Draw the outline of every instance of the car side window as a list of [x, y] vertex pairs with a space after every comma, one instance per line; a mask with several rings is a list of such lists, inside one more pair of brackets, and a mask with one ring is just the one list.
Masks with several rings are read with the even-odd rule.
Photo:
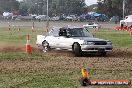
[[67, 34], [67, 33], [66, 29], [60, 28], [59, 31], [59, 36], [66, 36]]
[[59, 37], [57, 36], [59, 36], [58, 32], [59, 34], [59, 30], [57, 29], [53, 29], [49, 32], [49, 36]]

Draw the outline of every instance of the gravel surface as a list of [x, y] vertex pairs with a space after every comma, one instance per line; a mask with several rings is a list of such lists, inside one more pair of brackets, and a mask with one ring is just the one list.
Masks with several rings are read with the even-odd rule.
[[[90, 66], [94, 68], [96, 68], [96, 70], [112, 72], [110, 71], [118, 71], [122, 72], [126, 71], [127, 72], [131, 72], [132, 74], [132, 48], [117, 48], [115, 49], [105, 57], [93, 56], [85, 55], [87, 56], [77, 57], [73, 57], [75, 56], [71, 53], [73, 52], [64, 51], [66, 52], [57, 51], [53, 50], [49, 52], [43, 54], [50, 56], [48, 57], [52, 57], [48, 60], [40, 60], [36, 58], [38, 60], [32, 59], [34, 60], [20, 60], [10, 61], [4, 60], [0, 62], [0, 71], [4, 72], [13, 71], [23, 72], [28, 71], [38, 71], [42, 70], [55, 71], [61, 72], [65, 70], [70, 71], [73, 69], [81, 69], [82, 67], [86, 67]], [[20, 49], [22, 48], [20, 47], [16, 48], [12, 47], [8, 47], [6, 48], [0, 49], [0, 52], [7, 52], [11, 51], [13, 52], [24, 51]], [[42, 51], [38, 50], [35, 48], [33, 48], [33, 52], [39, 53], [43, 53]]]

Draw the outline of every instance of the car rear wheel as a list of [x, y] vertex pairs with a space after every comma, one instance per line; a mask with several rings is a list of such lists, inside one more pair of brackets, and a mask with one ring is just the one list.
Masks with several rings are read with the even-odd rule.
[[47, 52], [48, 51], [50, 47], [49, 48], [49, 43], [46, 41], [44, 41], [42, 42], [43, 52]]
[[77, 43], [75, 43], [73, 47], [73, 51], [76, 57], [77, 55], [77, 57], [81, 56], [81, 48], [79, 44]]

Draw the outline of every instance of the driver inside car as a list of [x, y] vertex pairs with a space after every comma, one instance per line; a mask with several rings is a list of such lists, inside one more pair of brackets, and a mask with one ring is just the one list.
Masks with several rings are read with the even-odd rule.
[[62, 28], [60, 28], [59, 32], [59, 36], [66, 36], [67, 34], [67, 33], [66, 29]]

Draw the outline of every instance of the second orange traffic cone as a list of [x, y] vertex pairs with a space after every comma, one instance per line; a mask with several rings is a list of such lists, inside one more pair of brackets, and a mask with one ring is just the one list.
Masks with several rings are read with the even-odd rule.
[[34, 27], [32, 27], [32, 32], [34, 32]]
[[47, 26], [45, 32], [48, 32], [48, 28]]
[[30, 39], [30, 37], [28, 33], [27, 38], [26, 49], [26, 53], [28, 56], [31, 52]]
[[132, 35], [132, 30], [130, 33], [131, 37]]

